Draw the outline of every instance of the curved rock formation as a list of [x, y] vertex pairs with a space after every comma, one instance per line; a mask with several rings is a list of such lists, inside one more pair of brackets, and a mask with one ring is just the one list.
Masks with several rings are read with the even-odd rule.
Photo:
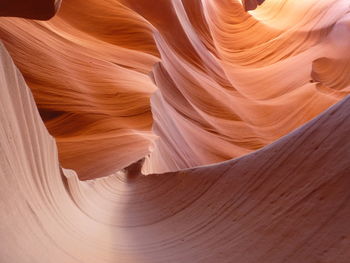
[[[15, 59], [17, 65], [23, 73], [34, 94], [39, 108], [49, 130], [55, 137], [59, 145], [61, 161], [66, 167], [77, 169], [85, 178], [106, 175], [144, 156], [148, 150], [149, 140], [154, 136], [150, 134], [151, 120], [149, 98], [155, 87], [147, 75], [153, 64], [157, 61], [155, 57], [144, 52], [129, 49], [109, 43], [101, 37], [95, 36], [75, 27], [73, 23], [67, 19], [58, 17], [47, 23], [15, 19], [1, 19], [1, 38], [7, 46]], [[70, 1], [74, 9], [76, 19], [80, 25], [83, 18], [75, 10], [85, 11], [82, 4]], [[114, 32], [124, 18], [112, 17], [111, 19], [116, 28], [107, 28]], [[63, 4], [60, 12], [61, 16], [71, 12], [70, 7]], [[91, 1], [96, 17], [89, 12], [91, 21], [100, 15]], [[139, 21], [131, 21], [130, 29], [135, 31]], [[130, 41], [126, 40], [125, 44], [138, 41], [137, 37]], [[117, 6], [109, 11], [121, 12]], [[130, 33], [126, 31], [124, 36], [118, 35], [123, 39]], [[146, 30], [141, 25], [139, 31]], [[88, 25], [88, 19], [83, 23]], [[96, 31], [102, 35], [105, 32]]]
[[[158, 89], [151, 102], [154, 119], [154, 132], [160, 136], [146, 162], [145, 172], [164, 172], [221, 161], [240, 156], [260, 148], [276, 140], [317, 115], [344, 96], [349, 93], [346, 70], [349, 57], [344, 56], [345, 48], [349, 48], [348, 35], [338, 39], [336, 35], [340, 35], [338, 28], [343, 26], [347, 10], [344, 6], [344, 1], [327, 1], [311, 10], [306, 5], [291, 1], [268, 1], [252, 14], [245, 13], [236, 1], [202, 1], [202, 9], [191, 7], [189, 1], [182, 1], [183, 5], [178, 1], [173, 1], [174, 10], [188, 39], [198, 59], [181, 56], [189, 49], [183, 45], [173, 46], [177, 39], [162, 32], [156, 36], [156, 41], [161, 48], [161, 63], [154, 68], [154, 76]], [[339, 78], [344, 83], [334, 82], [333, 86], [326, 85], [314, 79], [317, 61], [324, 58], [330, 58], [339, 68], [335, 70], [329, 66], [330, 72], [326, 72], [327, 77]], [[197, 29], [194, 21], [200, 21], [201, 17], [205, 17], [206, 29]], [[293, 15], [287, 15], [292, 8], [299, 8]], [[190, 11], [197, 9], [203, 10], [201, 15]], [[327, 6], [329, 14], [323, 13]], [[297, 22], [297, 17], [306, 18]], [[328, 15], [330, 19], [321, 19]], [[310, 11], [309, 17], [304, 15]]]
[[347, 1], [337, 0], [297, 2], [289, 0], [283, 1], [267, 1], [256, 10], [246, 13], [244, 9], [253, 9], [258, 1], [225, 0], [177, 1], [122, 0], [118, 1], [70, 0], [63, 3], [58, 16], [48, 22], [41, 22], [2, 18], [0, 22], [0, 35], [26, 80], [33, 93], [42, 116], [49, 131], [57, 140], [62, 165], [77, 171], [81, 179], [89, 179], [108, 175], [146, 156], [144, 173], [165, 172], [218, 162], [241, 156], [267, 145], [313, 118], [349, 93], [349, 80], [346, 73], [350, 59], [344, 55], [349, 46]]
[[108, 177], [91, 181], [79, 181], [74, 171], [60, 169], [54, 139], [48, 134], [42, 122], [30, 93], [18, 71], [14, 66], [6, 51], [1, 46], [1, 83], [2, 89], [0, 117], [2, 121], [0, 132], [0, 184], [1, 225], [0, 232], [3, 242], [0, 253], [3, 262], [181, 262], [330, 262], [347, 263], [349, 258], [350, 232], [348, 221], [350, 214], [349, 195], [350, 179], [350, 141], [345, 139], [350, 133], [350, 96], [315, 119], [269, 146], [241, 158], [213, 165], [184, 170], [172, 173], [133, 177], [132, 168], [127, 175], [122, 171]]
[[273, 263], [326, 262], [348, 263], [350, 256], [349, 198], [350, 178], [350, 69], [350, 24], [348, 0], [264, 1], [212, 0], [65, 0], [58, 15], [48, 22], [21, 19], [49, 20], [57, 11], [61, 1], [4, 1], [0, 9], [1, 16], [17, 16], [22, 18], [0, 18], [0, 37], [4, 44], [0, 44], [0, 148], [0, 263], [55, 262], [73, 263], [118, 262], [122, 263], [205, 262]]

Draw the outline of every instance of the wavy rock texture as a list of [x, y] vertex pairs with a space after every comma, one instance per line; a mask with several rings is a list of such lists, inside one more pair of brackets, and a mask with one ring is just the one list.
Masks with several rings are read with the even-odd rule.
[[41, 114], [49, 131], [57, 139], [60, 161], [64, 167], [76, 170], [81, 180], [108, 175], [146, 156], [143, 168], [144, 173], [166, 172], [223, 161], [247, 154], [275, 141], [316, 116], [349, 93], [349, 5], [347, 0], [266, 1], [255, 10], [248, 13], [244, 10], [253, 9], [263, 1], [213, 0], [168, 0], [164, 1], [136, 0], [68, 0], [63, 2], [59, 14], [49, 22], [33, 21], [11, 18], [0, 18], [0, 36], [26, 80], [33, 93]]
[[350, 256], [350, 230], [348, 222], [350, 215], [349, 189], [350, 185], [350, 142], [347, 138], [350, 133], [350, 96], [310, 122], [274, 143], [246, 156], [214, 165], [188, 169], [172, 173], [137, 176], [120, 171], [111, 176], [89, 181], [80, 181], [73, 171], [60, 169], [55, 141], [48, 133], [41, 119], [29, 90], [5, 49], [1, 46], [0, 82], [1, 86], [0, 106], [0, 184], [2, 188], [0, 192], [0, 234], [2, 242], [0, 249], [1, 262], [85, 262], [242, 262], [330, 262], [347, 263]]
[[350, 175], [350, 54], [350, 17], [348, 0], [297, 1], [287, 0], [246, 1], [232, 0], [66, 0], [62, 4], [58, 15], [48, 22], [21, 19], [49, 20], [57, 11], [61, 1], [4, 1], [0, 6], [0, 15], [20, 18], [0, 18], [0, 37], [5, 44], [0, 46], [0, 239], [0, 263], [64, 262], [103, 263], [113, 262], [160, 263], [168, 262], [229, 263], [331, 262], [348, 263], [350, 256]]
[[[82, 3], [72, 1], [72, 7], [63, 5], [61, 11], [63, 17], [68, 16], [67, 20], [58, 16], [51, 22], [39, 22], [16, 19], [1, 19], [1, 37], [10, 50], [33, 92], [49, 131], [56, 137], [61, 154], [61, 160], [64, 166], [76, 169], [87, 177], [94, 176], [107, 175], [142, 157], [147, 153], [150, 139], [154, 137], [150, 131], [152, 121], [149, 102], [149, 97], [156, 88], [148, 76], [152, 66], [158, 59], [143, 51], [132, 50], [115, 44], [119, 38], [124, 46], [132, 42], [139, 42], [147, 28], [140, 22], [141, 18], [121, 7], [112, 8], [108, 6], [100, 10], [91, 0], [88, 6], [92, 10], [84, 10]], [[96, 36], [74, 26], [74, 21], [68, 21], [73, 12], [76, 21], [80, 26], [85, 16], [90, 17], [90, 25], [88, 18], [84, 24], [90, 29], [91, 24], [96, 25]], [[110, 15], [113, 26], [108, 27], [107, 21], [99, 26], [111, 31], [102, 32], [94, 20], [99, 20], [102, 15]], [[108, 41], [108, 36], [128, 26], [124, 35], [120, 34]], [[138, 33], [128, 41], [128, 27]], [[146, 39], [139, 45], [145, 45], [145, 49], [149, 49]], [[122, 11], [126, 12], [123, 18]]]

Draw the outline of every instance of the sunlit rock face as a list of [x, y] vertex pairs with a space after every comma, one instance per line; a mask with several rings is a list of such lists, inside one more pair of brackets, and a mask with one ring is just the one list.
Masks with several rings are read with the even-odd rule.
[[350, 27], [349, 4], [347, 0], [302, 1], [286, 0], [245, 1], [235, 0], [109, 0], [23, 1], [6, 1], [0, 8], [0, 88], [0, 188], [0, 263], [56, 262], [61, 263], [131, 262], [142, 263], [212, 263], [349, 262], [350, 254], [350, 193], [350, 83]]
[[[346, 51], [349, 47], [348, 1], [265, 1], [235, 1], [231, 0], [173, 1], [126, 0], [120, 1], [71, 0], [64, 1], [57, 16], [48, 22], [42, 22], [9, 18], [2, 18], [0, 22], [0, 36], [20, 69], [33, 93], [45, 124], [49, 131], [57, 140], [60, 160], [64, 167], [76, 170], [82, 179], [106, 176], [146, 156], [143, 173], [164, 172], [219, 162], [247, 154], [272, 142], [308, 121], [348, 94], [349, 77], [347, 73], [349, 62]], [[255, 9], [260, 4], [259, 8], [248, 13], [244, 10]]]
[[29, 89], [5, 50], [1, 45], [1, 78], [0, 117], [2, 121], [0, 128], [0, 183], [2, 188], [0, 192], [0, 236], [3, 244], [0, 248], [1, 261], [6, 263], [59, 262], [150, 262], [276, 262], [332, 262], [347, 263], [350, 256], [350, 228], [348, 222], [350, 214], [349, 195], [350, 179], [350, 139], [350, 96], [310, 122], [269, 146], [241, 158], [209, 166], [204, 166], [171, 173], [141, 176], [137, 173], [140, 162], [110, 176], [95, 180], [79, 181], [73, 170], [60, 169], [55, 141], [48, 133], [41, 119]]

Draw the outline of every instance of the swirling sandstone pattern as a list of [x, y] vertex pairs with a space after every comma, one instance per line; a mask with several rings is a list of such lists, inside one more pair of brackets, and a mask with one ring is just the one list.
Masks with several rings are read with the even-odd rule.
[[60, 168], [54, 139], [48, 134], [40, 118], [28, 88], [6, 52], [1, 47], [1, 83], [2, 89], [0, 117], [2, 121], [1, 129], [0, 176], [1, 236], [3, 244], [0, 248], [1, 262], [144, 262], [320, 262], [347, 263], [350, 256], [350, 229], [348, 223], [350, 212], [349, 192], [350, 182], [350, 140], [344, 140], [350, 134], [350, 96], [309, 123], [267, 147], [241, 158], [214, 165], [184, 170], [173, 173], [133, 177], [122, 172], [101, 179], [83, 182], [78, 180], [74, 172]]
[[[31, 21], [11, 18], [2, 18], [0, 22], [0, 35], [26, 80], [33, 93], [48, 130], [57, 140], [60, 159], [63, 166], [77, 171], [80, 178], [85, 179], [108, 175], [148, 155], [143, 169], [145, 173], [164, 172], [223, 161], [249, 153], [274, 141], [316, 116], [349, 93], [348, 55], [349, 41], [349, 6], [347, 0], [266, 1], [256, 10], [246, 13], [239, 0], [204, 1], [182, 0], [151, 1], [147, 0], [100, 1], [92, 0], [70, 0], [63, 2], [59, 14], [48, 22]], [[254, 1], [245, 1], [246, 10], [255, 6]]]
[[285, 0], [248, 1], [230, 0], [70, 0], [62, 1], [5, 1], [0, 8], [0, 16], [13, 16], [42, 20], [51, 18], [61, 5], [59, 14], [48, 22], [0, 17], [0, 37], [4, 44], [0, 46], [0, 237], [3, 244], [0, 248], [0, 263], [73, 262], [134, 262], [138, 263], [189, 262], [249, 263], [264, 262], [326, 262], [349, 263], [350, 252], [350, 193], [350, 88], [350, 14], [348, 0], [299, 1]]

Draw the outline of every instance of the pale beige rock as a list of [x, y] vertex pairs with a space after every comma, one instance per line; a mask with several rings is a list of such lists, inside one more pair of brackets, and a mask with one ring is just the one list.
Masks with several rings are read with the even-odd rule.
[[[66, 0], [58, 16], [49, 22], [38, 22], [13, 18], [0, 18], [0, 35], [33, 92], [37, 105], [19, 70], [1, 43], [0, 52], [0, 263], [165, 263], [233, 263], [321, 263], [348, 263], [350, 256], [350, 137], [350, 80], [349, 76], [350, 54], [349, 4], [347, 0], [301, 1], [288, 0], [280, 1], [266, 0], [263, 5], [255, 9], [263, 1], [215, 0], [103, 0]], [[0, 15], [48, 20], [57, 10], [59, 1], [23, 0], [5, 1], [0, 6]]]
[[129, 177], [123, 170], [111, 176], [89, 181], [79, 181], [74, 171], [67, 170], [61, 171], [54, 139], [46, 131], [29, 90], [5, 49], [1, 45], [0, 83], [1, 87], [0, 106], [0, 183], [1, 187], [0, 196], [0, 260], [5, 263], [22, 263], [45, 262], [56, 263], [134, 262], [138, 263], [171, 262], [218, 262], [222, 263], [289, 262], [328, 262], [347, 263], [350, 256], [350, 228], [349, 223], [350, 211], [349, 194], [350, 180], [350, 97], [346, 98], [310, 122], [274, 143], [244, 157], [213, 165], [194, 168], [171, 173], [145, 176], [129, 176], [140, 168], [138, 163], [128, 169]]

